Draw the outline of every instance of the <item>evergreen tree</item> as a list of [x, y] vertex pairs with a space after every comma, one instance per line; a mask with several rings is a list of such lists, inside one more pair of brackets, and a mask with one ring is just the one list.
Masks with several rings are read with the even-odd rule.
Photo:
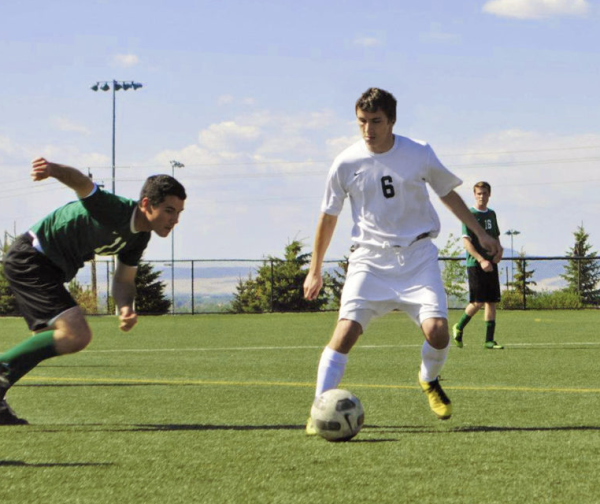
[[516, 267], [517, 271], [514, 275], [513, 280], [507, 284], [513, 289], [513, 290], [521, 295], [530, 296], [536, 293], [528, 286], [533, 285], [537, 285], [537, 283], [530, 278], [535, 274], [535, 270], [527, 270], [528, 263], [525, 257], [525, 252], [522, 251], [518, 254], [520, 259], [516, 261]]
[[600, 291], [597, 287], [600, 279], [600, 262], [597, 257], [597, 252], [592, 250], [592, 246], [589, 242], [589, 234], [585, 232], [583, 225], [580, 225], [574, 233], [575, 242], [573, 247], [568, 250], [567, 255], [570, 259], [565, 267], [565, 273], [560, 276], [567, 282], [567, 290], [578, 294], [581, 300], [584, 305], [597, 305], [600, 301]]
[[258, 269], [255, 279], [249, 278], [245, 281], [239, 281], [232, 305], [232, 311], [239, 313], [260, 313], [272, 311], [316, 311], [322, 309], [327, 302], [327, 295], [323, 289], [316, 300], [309, 301], [304, 298], [303, 285], [306, 274], [305, 266], [310, 262], [310, 254], [301, 254], [302, 244], [295, 239], [286, 246], [284, 259], [269, 256]]
[[168, 313], [171, 307], [171, 301], [165, 295], [164, 291], [166, 287], [166, 283], [159, 280], [161, 272], [155, 272], [152, 265], [146, 262], [140, 262], [138, 266], [135, 281], [137, 292], [135, 301], [136, 311], [141, 314], [164, 314]]
[[464, 252], [460, 238], [458, 238], [450, 232], [446, 245], [439, 252], [440, 258], [450, 258], [447, 260], [443, 261], [442, 278], [447, 296], [453, 297], [464, 303], [467, 291], [465, 287], [466, 271], [466, 265], [461, 261], [454, 259], [462, 256]]
[[531, 280], [536, 270], [527, 270], [528, 262], [525, 258], [525, 251], [519, 252], [519, 258], [516, 262], [516, 271], [511, 282], [507, 282], [507, 289], [502, 294], [500, 307], [504, 309], [527, 309], [527, 300], [538, 294], [529, 287], [537, 284], [535, 281]]
[[236, 287], [237, 291], [231, 303], [230, 311], [236, 313], [261, 313], [268, 310], [263, 301], [263, 296], [260, 295], [257, 282], [255, 282], [249, 273], [248, 278], [245, 282], [240, 278]]

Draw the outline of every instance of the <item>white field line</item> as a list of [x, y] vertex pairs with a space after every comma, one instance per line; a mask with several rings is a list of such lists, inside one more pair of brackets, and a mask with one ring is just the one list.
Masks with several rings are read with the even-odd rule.
[[[199, 347], [161, 348], [147, 349], [149, 348], [121, 349], [87, 350], [83, 353], [139, 353], [162, 352], [204, 352], [227, 351], [274, 351], [323, 349], [325, 344], [318, 346], [300, 346], [265, 346], [243, 347]], [[556, 348], [578, 346], [587, 346], [589, 347], [600, 346], [600, 341], [596, 342], [573, 342], [551, 343], [531, 343], [527, 342], [506, 344], [504, 348], [509, 349], [513, 347], [549, 347]], [[369, 350], [397, 348], [420, 348], [423, 344], [417, 344], [383, 345], [358, 345], [353, 349], [354, 351], [364, 349]], [[466, 347], [470, 346], [467, 342]], [[473, 346], [478, 346], [474, 343]]]

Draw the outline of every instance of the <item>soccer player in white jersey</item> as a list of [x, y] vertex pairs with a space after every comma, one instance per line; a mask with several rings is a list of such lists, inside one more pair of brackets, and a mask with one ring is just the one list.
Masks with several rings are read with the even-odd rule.
[[[338, 322], [330, 340], [323, 352], [319, 363], [315, 396], [338, 386], [344, 373], [350, 351], [372, 319], [396, 309], [405, 311], [422, 330], [424, 336], [418, 380], [435, 415], [444, 420], [451, 417], [453, 406], [439, 384], [439, 375], [446, 360], [449, 348], [446, 296], [438, 264], [438, 250], [431, 240], [440, 234], [440, 221], [430, 201], [426, 184], [430, 186], [450, 211], [472, 230], [484, 248], [499, 260], [503, 251], [499, 242], [488, 235], [478, 223], [462, 199], [454, 190], [463, 182], [444, 167], [428, 144], [397, 135], [392, 132], [396, 119], [396, 100], [389, 92], [371, 87], [356, 101], [355, 110], [362, 139], [342, 152], [334, 161], [329, 173], [316, 231], [311, 263], [304, 285], [304, 294], [307, 299], [315, 299], [322, 287], [322, 263], [336, 226], [345, 198], [349, 197], [354, 225], [352, 231], [353, 251], [349, 258], [349, 266], [342, 294]], [[305, 430], [307, 434], [316, 434], [310, 418]]]

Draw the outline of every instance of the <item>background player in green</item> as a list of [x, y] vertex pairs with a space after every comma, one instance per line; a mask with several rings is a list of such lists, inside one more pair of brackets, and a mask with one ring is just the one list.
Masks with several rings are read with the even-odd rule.
[[[480, 244], [477, 238], [472, 231], [463, 224], [463, 243], [467, 252], [466, 259], [469, 287], [469, 302], [459, 322], [452, 327], [454, 343], [461, 349], [463, 346], [463, 330], [470, 320], [481, 308], [485, 307], [484, 318], [486, 326], [486, 332], [485, 349], [504, 349], [495, 340], [496, 303], [500, 301], [501, 296], [497, 263], [493, 259]], [[474, 185], [475, 206], [470, 209], [479, 223], [488, 234], [498, 240], [500, 235], [495, 212], [487, 207], [488, 202], [491, 195], [491, 187], [489, 183], [482, 181]]]
[[96, 255], [117, 255], [117, 263], [112, 284], [112, 295], [119, 314], [119, 326], [122, 331], [130, 331], [138, 321], [134, 306], [137, 265], [150, 239], [152, 231], [166, 238], [177, 223], [186, 198], [185, 189], [178, 181], [167, 175], [158, 175], [147, 178], [137, 202], [105, 192], [77, 169], [39, 159], [33, 160], [31, 176], [35, 182], [52, 177], [75, 191], [78, 199], [59, 208], [40, 221], [15, 240], [4, 259], [4, 273], [16, 298], [20, 310], [33, 334], [24, 342], [0, 354], [0, 425], [18, 425], [29, 423], [16, 415], [6, 402], [5, 394], [14, 383], [45, 359], [83, 350], [91, 341], [92, 332], [81, 309], [63, 285], [72, 279], [87, 260], [91, 260]]

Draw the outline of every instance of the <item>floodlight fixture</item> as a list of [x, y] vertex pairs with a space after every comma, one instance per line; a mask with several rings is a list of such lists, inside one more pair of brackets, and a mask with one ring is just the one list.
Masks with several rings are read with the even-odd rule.
[[115, 165], [115, 134], [116, 96], [115, 98], [116, 92], [122, 89], [127, 90], [132, 88], [136, 90], [143, 87], [143, 84], [132, 81], [118, 81], [114, 79], [110, 81], [99, 81], [90, 87], [93, 91], [103, 90], [101, 91], [109, 91], [112, 87], [112, 192], [115, 193], [116, 168]]

